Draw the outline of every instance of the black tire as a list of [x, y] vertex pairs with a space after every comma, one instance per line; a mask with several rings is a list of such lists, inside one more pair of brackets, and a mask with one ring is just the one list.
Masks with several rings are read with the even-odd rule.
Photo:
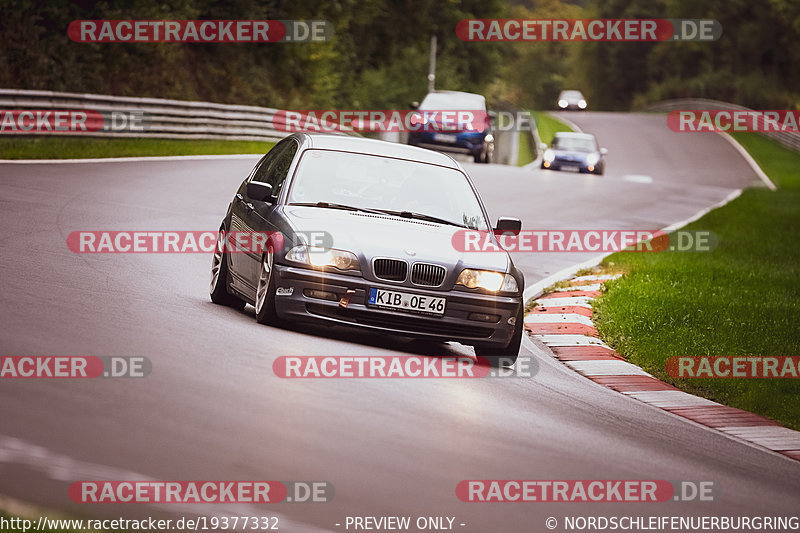
[[223, 225], [219, 230], [214, 253], [212, 260], [212, 277], [210, 287], [210, 295], [212, 302], [241, 310], [246, 304], [244, 301], [228, 292], [229, 276], [229, 265], [228, 254], [224, 248], [225, 229]]
[[259, 271], [259, 277], [255, 297], [256, 319], [259, 323], [269, 325], [278, 325], [280, 322], [275, 307], [275, 287], [274, 264], [274, 248], [272, 243], [268, 243], [266, 252], [262, 256]]
[[480, 152], [473, 155], [475, 164], [476, 163], [480, 163], [484, 162], [483, 159], [483, 154]]
[[503, 348], [495, 348], [474, 347], [476, 355], [477, 356], [485, 359], [491, 367], [512, 366], [516, 361], [518, 357], [523, 333], [524, 319], [522, 306], [520, 306], [517, 316], [514, 333], [508, 345]]

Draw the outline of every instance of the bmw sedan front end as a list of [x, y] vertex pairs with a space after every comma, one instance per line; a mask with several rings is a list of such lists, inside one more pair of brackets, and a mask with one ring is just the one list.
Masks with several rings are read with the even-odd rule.
[[[215, 255], [211, 289], [212, 300], [234, 306], [255, 305], [257, 319], [263, 323], [313, 321], [471, 345], [492, 364], [510, 364], [516, 359], [521, 339], [524, 279], [503, 248], [482, 252], [463, 252], [453, 242], [457, 232], [477, 231], [496, 241], [494, 230], [518, 232], [520, 224], [517, 219], [500, 219], [498, 228], [491, 228], [474, 186], [460, 165], [447, 155], [409, 146], [359, 138], [317, 134], [295, 134], [278, 144], [266, 157], [277, 151], [272, 160], [262, 160], [241, 185], [219, 230], [265, 232], [282, 238], [270, 240], [264, 250], [230, 253], [222, 247]], [[308, 238], [313, 234], [325, 236], [317, 243]]]

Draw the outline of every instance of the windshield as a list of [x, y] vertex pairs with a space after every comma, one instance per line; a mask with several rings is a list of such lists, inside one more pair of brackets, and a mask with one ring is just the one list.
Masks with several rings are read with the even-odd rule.
[[573, 137], [564, 137], [556, 136], [552, 143], [551, 148], [561, 150], [588, 152], [593, 152], [597, 150], [595, 141], [591, 138]]
[[313, 149], [303, 152], [289, 193], [288, 204], [337, 204], [361, 209], [397, 213], [404, 212], [425, 215], [477, 230], [489, 230], [480, 205], [465, 175], [457, 170], [424, 163], [356, 153]]
[[422, 110], [471, 110], [486, 111], [485, 100], [481, 95], [446, 93], [429, 93], [418, 108]]
[[582, 99], [583, 97], [582, 93], [578, 91], [565, 91], [561, 93], [561, 97], [567, 99]]

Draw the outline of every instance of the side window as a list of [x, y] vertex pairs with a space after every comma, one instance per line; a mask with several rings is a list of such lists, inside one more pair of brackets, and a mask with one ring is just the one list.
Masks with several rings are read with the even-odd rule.
[[292, 139], [281, 142], [262, 159], [254, 173], [252, 180], [271, 184], [276, 197], [284, 181], [292, 162], [298, 150], [298, 143]]
[[267, 182], [267, 179], [270, 167], [275, 159], [284, 149], [285, 145], [277, 145], [265, 155], [259, 163], [253, 174], [252, 181]]
[[279, 193], [287, 176], [290, 167], [298, 149], [298, 145], [296, 141], [290, 140], [276, 156], [272, 163], [269, 166], [267, 173], [266, 181], [273, 186], [274, 195], [277, 196]]

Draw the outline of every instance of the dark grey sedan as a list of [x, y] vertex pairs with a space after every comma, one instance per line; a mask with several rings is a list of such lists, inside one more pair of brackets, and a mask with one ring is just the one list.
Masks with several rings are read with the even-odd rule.
[[[442, 341], [455, 341], [474, 346], [476, 353], [494, 365], [513, 363], [517, 357], [522, 336], [524, 279], [506, 251], [462, 252], [453, 244], [455, 233], [476, 230], [496, 243], [495, 232], [519, 232], [520, 220], [500, 217], [496, 228], [492, 228], [478, 194], [463, 168], [448, 155], [420, 148], [374, 140], [344, 136], [301, 133], [285, 138], [263, 157], [239, 187], [222, 222], [212, 266], [211, 299], [217, 303], [240, 308], [252, 303], [259, 323], [314, 321]], [[229, 232], [264, 235], [262, 247], [231, 248]]]

